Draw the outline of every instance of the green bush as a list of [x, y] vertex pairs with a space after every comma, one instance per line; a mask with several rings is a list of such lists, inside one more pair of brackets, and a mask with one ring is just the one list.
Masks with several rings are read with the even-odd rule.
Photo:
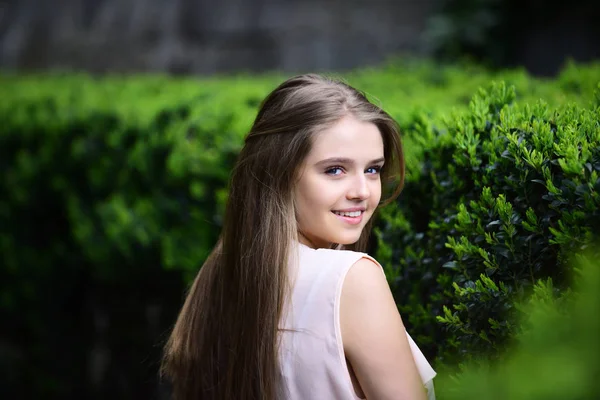
[[421, 147], [420, 168], [409, 179], [402, 196], [395, 205], [384, 210], [381, 223], [376, 231], [379, 239], [378, 257], [386, 266], [396, 298], [418, 341], [424, 345], [429, 353], [446, 362], [499, 355], [515, 333], [515, 311], [512, 303], [524, 299], [538, 279], [551, 277], [559, 290], [568, 287], [569, 268], [565, 255], [586, 248], [600, 228], [600, 127], [598, 116], [600, 105], [591, 103], [587, 108], [570, 103], [550, 108], [544, 101], [517, 104], [514, 88], [497, 82], [488, 91], [481, 89], [471, 100], [468, 111], [449, 115], [442, 124], [437, 125], [417, 115], [407, 135]]
[[[36, 84], [25, 79], [15, 90], [13, 99], [1, 105], [0, 155], [6, 176], [0, 188], [3, 193], [0, 209], [8, 231], [3, 232], [2, 249], [8, 267], [14, 269], [27, 264], [57, 266], [67, 250], [59, 242], [70, 239], [79, 250], [69, 249], [70, 254], [81, 254], [88, 265], [96, 266], [100, 274], [111, 274], [110, 268], [126, 261], [143, 268], [143, 260], [156, 258], [165, 267], [193, 270], [204, 261], [218, 234], [220, 205], [224, 197], [228, 175], [241, 143], [241, 134], [233, 126], [243, 116], [244, 104], [230, 110], [222, 110], [224, 99], [218, 99], [221, 104], [213, 104], [210, 89], [152, 101], [145, 100], [161, 90], [164, 80], [142, 82], [138, 85], [122, 80], [96, 83], [89, 78], [59, 79], [44, 82], [48, 87], [29, 89]], [[30, 212], [39, 207], [41, 198], [46, 204], [43, 214], [45, 226], [65, 226], [63, 234], [51, 237], [56, 244], [46, 243], [47, 254], [38, 251], [36, 260], [23, 260], [29, 241], [24, 239], [41, 220]], [[175, 81], [172, 90], [179, 87]]]
[[[144, 393], [143, 386], [156, 378], [156, 369], [139, 379], [141, 363], [153, 351], [152, 362], [156, 364], [157, 329], [168, 330], [184, 290], [182, 275], [188, 280], [202, 263], [219, 235], [221, 210], [229, 172], [240, 146], [239, 119], [251, 117], [256, 104], [238, 104], [234, 110], [224, 104], [236, 89], [215, 95], [211, 84], [186, 92], [185, 84], [169, 79], [112, 78], [98, 81], [86, 76], [24, 77], [0, 83], [6, 89], [0, 101], [0, 255], [0, 311], [5, 329], [1, 331], [3, 346], [10, 348], [0, 363], [0, 387], [12, 387], [26, 398], [106, 398], [123, 377], [107, 377], [97, 386], [107, 391], [93, 397], [77, 394], [91, 387], [87, 364], [95, 342], [113, 350], [110, 371], [119, 371], [129, 383], [120, 389], [120, 397], [132, 398], [124, 389], [135, 385], [135, 395]], [[158, 304], [163, 318], [151, 321], [143, 317]], [[110, 322], [107, 328], [97, 328], [100, 316]], [[255, 99], [250, 82], [245, 99]]]

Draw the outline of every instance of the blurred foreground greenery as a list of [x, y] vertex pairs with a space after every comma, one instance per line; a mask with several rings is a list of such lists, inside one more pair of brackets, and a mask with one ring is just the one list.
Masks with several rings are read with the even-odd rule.
[[462, 365], [460, 373], [446, 371], [436, 379], [438, 398], [442, 400], [461, 399], [559, 400], [596, 399], [600, 398], [600, 301], [600, 266], [597, 252], [577, 257], [573, 289], [557, 295], [553, 289], [551, 280], [541, 281], [535, 286], [533, 295], [522, 306], [525, 317], [521, 322], [521, 331], [512, 347], [508, 349], [505, 359], [501, 362], [493, 363], [482, 361]]

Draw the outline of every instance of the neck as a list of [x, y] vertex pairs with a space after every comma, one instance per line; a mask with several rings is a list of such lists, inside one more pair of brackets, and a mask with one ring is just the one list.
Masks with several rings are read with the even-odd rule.
[[300, 243], [305, 245], [313, 249], [317, 249], [321, 248], [328, 249], [334, 249], [339, 246], [330, 243], [324, 244], [320, 246], [318, 245], [306, 235], [302, 232], [298, 230], [298, 240]]
[[298, 231], [298, 238], [299, 242], [313, 249], [315, 249], [319, 248], [317, 245], [304, 234], [300, 231]]

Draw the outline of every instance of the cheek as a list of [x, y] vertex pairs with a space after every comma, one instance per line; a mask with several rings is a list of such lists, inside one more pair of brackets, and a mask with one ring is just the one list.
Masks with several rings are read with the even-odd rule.
[[312, 185], [306, 179], [298, 183], [294, 193], [296, 205], [296, 218], [301, 228], [310, 221], [311, 215], [311, 209], [314, 209], [319, 196], [315, 196], [314, 186]]
[[325, 185], [323, 181], [315, 177], [307, 178], [300, 186], [301, 194], [304, 204], [309, 207], [320, 206], [327, 202], [327, 185]]
[[299, 215], [297, 215], [298, 221], [311, 219], [311, 216], [316, 216], [315, 211], [329, 210], [335, 205], [339, 198], [338, 194], [331, 182], [324, 182], [322, 179], [315, 178], [311, 179], [306, 179], [299, 184], [296, 191], [297, 211]]
[[373, 184], [371, 191], [371, 194], [370, 201], [372, 205], [378, 205], [381, 199], [382, 190], [380, 181], [378, 181]]

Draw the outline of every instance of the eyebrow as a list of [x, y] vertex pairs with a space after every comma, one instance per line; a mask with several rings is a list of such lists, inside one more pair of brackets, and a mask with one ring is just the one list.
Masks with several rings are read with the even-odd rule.
[[[334, 157], [332, 158], [328, 158], [320, 161], [315, 164], [319, 166], [327, 164], [336, 164], [334, 163], [343, 164], [354, 164], [354, 160], [348, 158], [338, 157]], [[385, 161], [384, 157], [370, 161], [368, 164], [373, 164], [380, 163]]]

